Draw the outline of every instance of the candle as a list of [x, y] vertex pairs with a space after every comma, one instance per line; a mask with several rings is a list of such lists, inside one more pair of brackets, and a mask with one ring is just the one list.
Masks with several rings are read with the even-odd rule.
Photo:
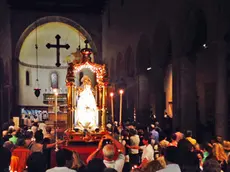
[[124, 92], [122, 89], [119, 91], [120, 95], [120, 113], [119, 118], [120, 122], [120, 126], [122, 126], [122, 96]]
[[56, 146], [55, 151], [58, 151], [57, 137], [57, 124], [58, 120], [57, 116], [58, 104], [57, 97], [58, 99], [58, 90], [56, 89], [52, 90], [54, 91], [55, 97], [55, 116], [56, 120], [55, 118], [56, 122], [56, 134], [55, 138], [56, 142]]
[[114, 123], [114, 104], [113, 100], [114, 94], [113, 92], [110, 93], [111, 103], [111, 108], [112, 122], [112, 126]]

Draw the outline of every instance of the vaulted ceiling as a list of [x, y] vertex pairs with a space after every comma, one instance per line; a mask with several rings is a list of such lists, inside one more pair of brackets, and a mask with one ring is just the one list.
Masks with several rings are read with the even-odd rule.
[[8, 0], [8, 3], [12, 9], [23, 10], [27, 10], [51, 12], [59, 12], [78, 13], [102, 13], [103, 10], [108, 0], [19, 0]]

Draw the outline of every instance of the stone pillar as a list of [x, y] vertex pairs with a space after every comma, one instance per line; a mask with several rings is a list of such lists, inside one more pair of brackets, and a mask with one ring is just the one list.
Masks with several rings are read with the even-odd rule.
[[196, 75], [195, 65], [190, 62], [188, 58], [189, 57], [182, 57], [180, 58], [174, 58], [173, 61], [173, 112], [174, 110], [173, 117], [173, 125], [174, 129], [178, 128], [183, 131], [188, 130], [192, 130], [195, 136], [196, 130], [196, 84], [195, 73]]
[[227, 80], [226, 71], [227, 73], [226, 59], [227, 55], [226, 50], [222, 42], [218, 44], [217, 64], [217, 80], [216, 99], [216, 111], [215, 118], [216, 134], [221, 136], [224, 138], [228, 137], [227, 136], [227, 125], [228, 119], [227, 120], [228, 113], [228, 109], [227, 95], [228, 97], [227, 90], [227, 83], [226, 78]]
[[146, 110], [150, 110], [149, 99], [149, 87], [148, 89], [149, 84], [147, 75], [143, 74], [139, 74], [137, 77], [137, 113], [138, 111], [137, 117], [137, 121], [142, 122], [146, 122], [145, 119], [151, 114], [145, 114], [149, 111]]
[[164, 119], [165, 102], [164, 99], [165, 101], [164, 95], [165, 97], [164, 90], [164, 74], [163, 69], [156, 65], [155, 64], [152, 71], [152, 75], [153, 83], [152, 82], [153, 87], [149, 90], [153, 93], [154, 105], [155, 109], [153, 109], [157, 119], [160, 123], [160, 125], [163, 125]]

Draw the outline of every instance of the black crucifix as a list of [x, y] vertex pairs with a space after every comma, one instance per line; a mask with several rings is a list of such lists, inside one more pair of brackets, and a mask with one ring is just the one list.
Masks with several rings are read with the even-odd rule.
[[57, 35], [55, 36], [56, 40], [56, 44], [53, 44], [47, 43], [46, 47], [49, 49], [52, 48], [56, 48], [57, 57], [55, 58], [57, 58], [56, 61], [56, 66], [59, 67], [61, 66], [60, 59], [60, 48], [70, 49], [68, 48], [70, 48], [69, 44], [61, 45], [60, 42], [61, 36], [59, 35]]

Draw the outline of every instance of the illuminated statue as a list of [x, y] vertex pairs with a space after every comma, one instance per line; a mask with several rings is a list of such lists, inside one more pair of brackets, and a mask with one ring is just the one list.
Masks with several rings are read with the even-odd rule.
[[81, 81], [83, 84], [78, 88], [77, 95], [77, 106], [75, 116], [75, 125], [78, 129], [82, 130], [86, 129], [90, 131], [95, 130], [97, 127], [98, 129], [98, 112], [95, 98], [93, 94], [92, 86], [91, 81], [89, 77], [85, 75], [81, 80]]

